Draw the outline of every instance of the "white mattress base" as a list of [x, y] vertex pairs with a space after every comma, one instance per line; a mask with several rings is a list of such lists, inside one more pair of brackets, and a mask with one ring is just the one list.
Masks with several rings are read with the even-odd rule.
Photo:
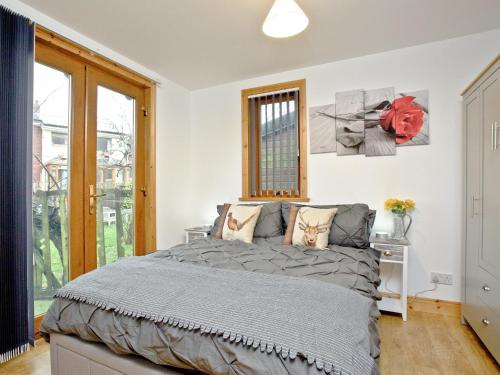
[[137, 374], [145, 375], [179, 375], [184, 373], [165, 366], [155, 364], [139, 356], [127, 355], [119, 355], [114, 353], [103, 344], [87, 342], [75, 336], [56, 334], [50, 334], [51, 375], [139, 375]]

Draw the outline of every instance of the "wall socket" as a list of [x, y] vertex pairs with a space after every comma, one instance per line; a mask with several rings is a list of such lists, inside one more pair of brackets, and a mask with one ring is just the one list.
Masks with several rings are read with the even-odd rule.
[[451, 274], [447, 274], [434, 272], [431, 272], [431, 282], [439, 284], [450, 285], [454, 284], [453, 283], [453, 279]]

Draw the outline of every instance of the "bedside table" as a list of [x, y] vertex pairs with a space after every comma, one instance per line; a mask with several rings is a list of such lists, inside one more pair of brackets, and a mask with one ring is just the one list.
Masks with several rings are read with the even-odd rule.
[[195, 240], [208, 237], [210, 233], [211, 229], [211, 225], [206, 225], [202, 226], [185, 229], [185, 243], [189, 243]]
[[407, 239], [400, 240], [382, 239], [372, 237], [370, 240], [372, 248], [381, 252], [380, 263], [391, 263], [398, 266], [400, 273], [400, 291], [399, 298], [384, 296], [382, 300], [378, 302], [378, 306], [381, 311], [385, 311], [401, 313], [403, 321], [407, 321], [407, 306], [408, 254], [410, 243]]

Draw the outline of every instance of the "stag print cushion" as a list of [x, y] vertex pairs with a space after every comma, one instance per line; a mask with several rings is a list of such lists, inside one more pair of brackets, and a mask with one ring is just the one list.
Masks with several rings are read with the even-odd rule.
[[226, 215], [222, 232], [222, 239], [227, 240], [240, 240], [248, 243], [252, 243], [255, 227], [261, 211], [262, 206], [249, 206], [231, 205]]
[[333, 219], [337, 211], [337, 208], [323, 209], [308, 207], [301, 207], [298, 211], [293, 230], [292, 241], [292, 245], [301, 245], [310, 248], [327, 249], [330, 229]]

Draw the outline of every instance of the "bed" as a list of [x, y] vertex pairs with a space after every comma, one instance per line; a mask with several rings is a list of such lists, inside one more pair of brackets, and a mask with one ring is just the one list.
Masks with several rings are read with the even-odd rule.
[[[358, 248], [331, 244], [326, 251], [281, 244], [282, 235], [267, 238], [255, 238], [252, 244], [207, 238], [142, 257], [126, 258], [89, 274], [87, 282], [85, 275], [64, 287], [51, 306], [41, 326], [42, 335], [51, 341], [53, 374], [63, 375], [68, 353], [76, 357], [69, 362], [79, 363], [92, 374], [141, 373], [145, 374], [166, 373], [249, 374], [378, 374], [379, 338], [376, 325], [379, 314], [375, 301], [381, 298], [377, 288], [379, 284], [379, 253], [371, 248]], [[148, 365], [137, 364], [131, 372], [123, 361], [133, 361], [134, 356], [146, 358]], [[135, 272], [139, 275], [130, 285], [124, 286], [128, 277]], [[105, 298], [100, 294], [112, 284], [115, 289]], [[134, 306], [148, 305], [152, 306], [145, 312], [137, 312]], [[136, 284], [155, 284], [141, 293]], [[164, 307], [171, 296], [175, 296], [176, 306]], [[94, 282], [84, 293], [78, 282], [82, 278], [81, 284]], [[176, 312], [169, 317], [158, 312], [169, 308]], [[218, 310], [209, 310], [212, 300], [220, 304]], [[245, 300], [241, 293], [246, 287], [250, 294]], [[260, 329], [245, 337], [257, 324]], [[177, 321], [172, 316], [191, 316]], [[145, 294], [151, 294], [149, 302], [144, 302]], [[242, 306], [253, 298], [252, 305]], [[201, 290], [204, 295], [192, 295]], [[113, 284], [121, 277], [123, 282]], [[95, 345], [93, 352], [88, 345]], [[85, 345], [77, 345], [81, 339]], [[223, 316], [217, 320], [219, 311]], [[302, 300], [306, 306], [300, 306]]]

